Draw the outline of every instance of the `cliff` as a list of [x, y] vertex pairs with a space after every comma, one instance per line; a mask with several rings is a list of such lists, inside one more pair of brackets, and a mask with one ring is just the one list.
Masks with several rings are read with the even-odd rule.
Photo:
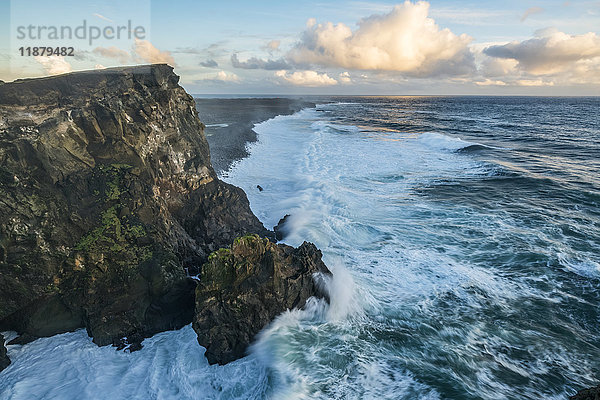
[[187, 276], [198, 273], [212, 251], [229, 246], [236, 237], [251, 234], [273, 237], [252, 213], [243, 190], [218, 180], [211, 165], [208, 147], [193, 99], [178, 83], [178, 77], [167, 64], [74, 73], [53, 77], [17, 81], [0, 85], [0, 289], [0, 330], [16, 330], [21, 334], [16, 344], [83, 327], [98, 345], [136, 346], [143, 338], [163, 330], [178, 328], [193, 320], [195, 281]]

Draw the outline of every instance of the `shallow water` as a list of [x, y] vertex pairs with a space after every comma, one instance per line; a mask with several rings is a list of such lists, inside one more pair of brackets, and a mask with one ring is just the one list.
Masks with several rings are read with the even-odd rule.
[[250, 156], [234, 165], [223, 179], [246, 190], [253, 210], [269, 229], [285, 214], [291, 214], [291, 231], [285, 242], [296, 246], [306, 239], [318, 245], [334, 274], [331, 306], [312, 301], [305, 311], [286, 312], [264, 331], [248, 357], [223, 367], [207, 365], [190, 326], [179, 331], [162, 333], [145, 341], [143, 350], [129, 354], [95, 346], [83, 331], [38, 340], [28, 345], [8, 347], [13, 364], [0, 375], [0, 399], [74, 398], [200, 399], [204, 398], [377, 399], [559, 399], [600, 381], [600, 148], [600, 99], [594, 98], [337, 98], [291, 116], [281, 116], [255, 126], [259, 141], [249, 146]]

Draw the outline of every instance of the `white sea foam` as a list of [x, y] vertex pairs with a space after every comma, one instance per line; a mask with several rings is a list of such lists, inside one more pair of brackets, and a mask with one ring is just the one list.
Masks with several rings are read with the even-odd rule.
[[429, 132], [418, 135], [418, 141], [423, 144], [423, 145], [442, 150], [449, 150], [453, 151], [458, 150], [472, 145], [476, 145], [479, 143], [474, 143], [463, 140], [457, 137], [452, 137], [442, 134], [434, 132]]
[[[313, 298], [303, 310], [291, 310], [278, 317], [259, 336], [248, 357], [223, 367], [207, 365], [190, 326], [176, 332], [165, 332], [145, 341], [143, 350], [130, 354], [94, 346], [83, 331], [42, 339], [25, 346], [8, 347], [14, 362], [0, 377], [0, 399], [23, 399], [28, 392], [39, 398], [71, 398], [75, 392], [89, 398], [147, 398], [398, 399], [432, 399], [457, 397], [456, 393], [470, 393], [479, 398], [534, 398], [557, 377], [557, 367], [571, 381], [593, 381], [594, 366], [575, 351], [576, 337], [566, 343], [554, 340], [555, 319], [534, 327], [526, 318], [513, 325], [523, 312], [544, 312], [555, 306], [562, 307], [574, 298], [567, 288], [555, 287], [552, 267], [542, 273], [503, 269], [513, 258], [543, 265], [557, 259], [556, 244], [547, 242], [538, 228], [514, 215], [426, 198], [418, 192], [437, 183], [486, 178], [495, 167], [457, 150], [480, 144], [433, 132], [418, 134], [364, 129], [328, 120], [326, 114], [308, 109], [290, 116], [280, 116], [255, 126], [259, 141], [249, 144], [250, 157], [237, 162], [222, 178], [246, 190], [254, 214], [270, 229], [286, 214], [290, 214], [286, 243], [297, 246], [305, 240], [314, 242], [323, 252], [323, 258], [334, 274], [329, 284], [330, 304]], [[558, 255], [559, 272], [595, 278], [599, 267], [596, 262], [567, 252]], [[565, 398], [563, 390], [555, 388], [544, 398]], [[507, 385], [499, 376], [526, 383]], [[327, 105], [331, 109], [347, 105]], [[587, 347], [576, 351], [596, 351]]]
[[116, 350], [111, 346], [97, 347], [83, 330], [40, 339], [23, 346], [15, 345], [7, 347], [12, 363], [2, 374], [0, 382], [0, 400], [58, 399], [180, 399], [219, 398], [224, 399], [247, 398], [263, 399], [268, 388], [268, 371], [252, 356], [243, 359], [224, 366], [209, 366], [203, 355], [204, 349], [198, 345], [196, 335], [189, 325], [180, 330], [161, 333], [144, 341], [142, 350], [131, 353]]
[[222, 128], [228, 127], [230, 125], [227, 123], [219, 123], [215, 124], [209, 124], [205, 125], [206, 127], [211, 128], [213, 127]]

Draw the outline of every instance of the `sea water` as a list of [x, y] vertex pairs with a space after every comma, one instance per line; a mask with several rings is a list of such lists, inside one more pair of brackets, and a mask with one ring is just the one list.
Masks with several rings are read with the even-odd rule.
[[144, 340], [144, 349], [130, 354], [94, 345], [83, 330], [36, 341], [24, 346], [8, 346], [13, 363], [0, 376], [0, 399], [48, 398], [153, 399], [253, 398], [298, 399], [563, 399], [577, 389], [600, 383], [600, 98], [449, 97], [328, 98], [315, 108], [257, 124], [258, 141], [249, 146], [250, 156], [234, 164], [221, 178], [246, 190], [253, 211], [269, 229], [285, 214], [290, 214], [289, 233], [284, 242], [296, 246], [306, 240], [316, 243], [335, 278], [330, 282], [331, 304], [311, 300], [305, 310], [284, 313], [260, 334], [247, 357], [224, 366], [209, 366], [190, 326]]

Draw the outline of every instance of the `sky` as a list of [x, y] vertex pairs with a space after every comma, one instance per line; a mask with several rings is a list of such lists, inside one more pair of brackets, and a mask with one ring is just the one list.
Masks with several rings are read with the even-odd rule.
[[[150, 63], [169, 63], [181, 78], [180, 83], [192, 94], [321, 94], [388, 95], [450, 95], [454, 94], [495, 95], [600, 95], [600, 0], [492, 1], [314, 1], [158, 1], [146, 0], [87, 2], [68, 0], [43, 1], [31, 0], [0, 0], [0, 80], [9, 81], [20, 78], [44, 76], [81, 70]], [[22, 54], [26, 47], [73, 47], [72, 55]], [[78, 37], [68, 37], [68, 28], [73, 31], [84, 24]], [[122, 36], [114, 37], [118, 29]]]

